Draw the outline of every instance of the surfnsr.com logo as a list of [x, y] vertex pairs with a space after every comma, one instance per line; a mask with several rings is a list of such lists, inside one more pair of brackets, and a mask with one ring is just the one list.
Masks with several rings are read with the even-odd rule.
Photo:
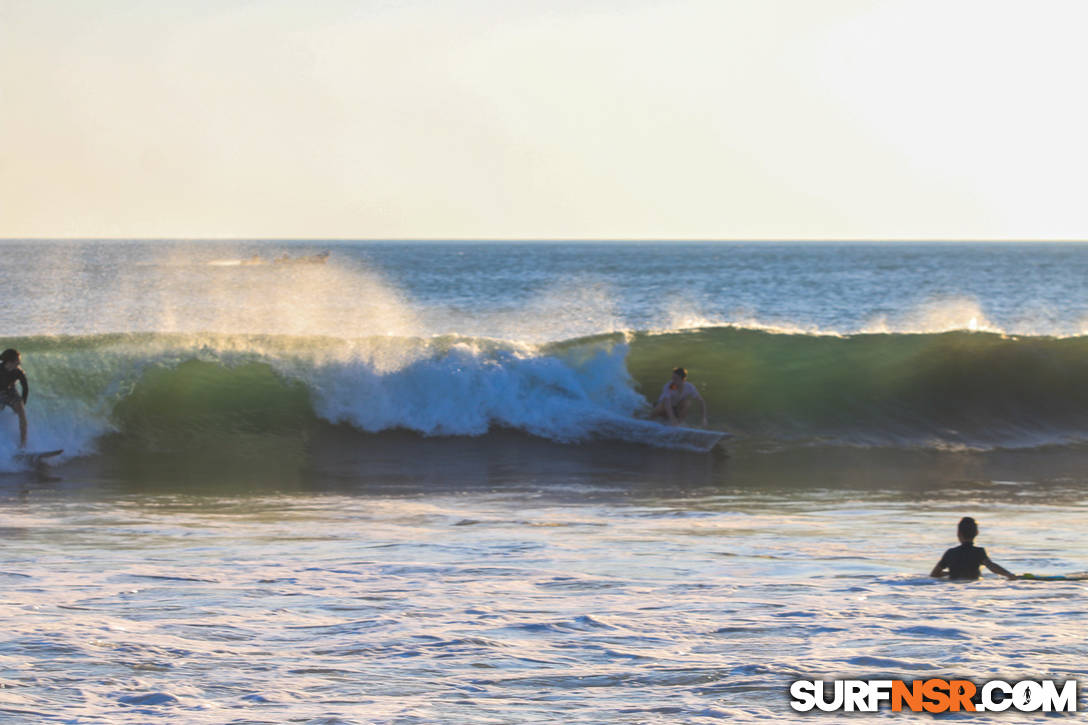
[[991, 680], [979, 686], [968, 680], [929, 679], [908, 681], [898, 680], [799, 680], [792, 683], [790, 689], [791, 707], [798, 712], [819, 711], [876, 712], [885, 707], [894, 712], [904, 711], [936, 713], [951, 712], [1000, 712], [1010, 710], [1025, 712], [1076, 712], [1078, 702], [1077, 681], [1029, 680], [1014, 682]]

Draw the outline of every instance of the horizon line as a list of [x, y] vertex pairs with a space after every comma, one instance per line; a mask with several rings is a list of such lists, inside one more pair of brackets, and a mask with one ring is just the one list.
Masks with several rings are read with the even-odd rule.
[[796, 238], [792, 237], [770, 238], [713, 238], [709, 237], [687, 238], [632, 237], [626, 238], [562, 237], [553, 238], [545, 237], [296, 237], [292, 236], [276, 237], [245, 236], [149, 237], [14, 236], [0, 238], [0, 244], [14, 242], [317, 242], [340, 243], [593, 243], [733, 243], [737, 244], [782, 243], [856, 243], [860, 244], [907, 243], [921, 244], [996, 243], [1088, 243], [1088, 238], [975, 238], [971, 237], [951, 238], [859, 238], [855, 237], [835, 238]]

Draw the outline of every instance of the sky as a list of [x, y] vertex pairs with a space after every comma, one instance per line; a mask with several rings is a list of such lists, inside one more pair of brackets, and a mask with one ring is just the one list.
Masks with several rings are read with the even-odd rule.
[[0, 238], [651, 239], [1088, 239], [1088, 95], [1083, 92], [1088, 46], [1081, 37], [1088, 11], [1082, 0], [664, 0], [94, 0], [0, 0]]

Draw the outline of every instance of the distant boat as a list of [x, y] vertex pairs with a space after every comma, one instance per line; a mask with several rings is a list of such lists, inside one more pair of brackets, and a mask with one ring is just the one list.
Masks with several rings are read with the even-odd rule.
[[325, 264], [330, 256], [330, 252], [327, 250], [317, 254], [292, 258], [286, 253], [272, 261], [276, 264]]

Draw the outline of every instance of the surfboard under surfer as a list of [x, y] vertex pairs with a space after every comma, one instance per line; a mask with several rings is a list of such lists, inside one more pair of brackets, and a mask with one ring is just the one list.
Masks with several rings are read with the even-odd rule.
[[682, 367], [678, 367], [673, 370], [671, 380], [665, 384], [662, 393], [650, 414], [650, 418], [663, 417], [670, 425], [678, 425], [683, 422], [691, 406], [693, 401], [698, 401], [701, 408], [701, 422], [703, 426], [707, 426], [707, 406], [694, 385], [686, 380], [688, 372]]
[[[6, 407], [11, 407], [18, 417], [20, 430], [20, 447], [25, 448], [27, 440], [27, 423], [25, 408], [29, 393], [29, 388], [26, 376], [20, 365], [21, 359], [17, 350], [9, 348], [0, 353], [0, 395], [0, 410]], [[20, 397], [15, 388], [16, 382], [20, 383], [22, 389]]]

